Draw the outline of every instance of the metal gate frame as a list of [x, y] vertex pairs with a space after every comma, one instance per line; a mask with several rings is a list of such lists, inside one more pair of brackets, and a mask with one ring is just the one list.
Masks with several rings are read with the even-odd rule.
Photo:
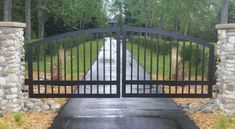
[[[114, 27], [116, 28], [90, 29], [80, 31], [70, 32], [54, 36], [37, 41], [27, 46], [28, 50], [28, 73], [29, 79], [26, 80], [27, 85], [29, 85], [29, 96], [33, 98], [93, 98], [109, 98], [130, 97], [160, 97], [167, 98], [171, 97], [188, 98], [211, 98], [212, 96], [213, 73], [214, 57], [214, 46], [206, 42], [191, 37], [176, 33], [172, 32], [165, 31], [158, 29], [152, 29], [132, 27], [122, 27], [124, 28]], [[103, 80], [103, 81], [99, 80], [95, 81], [96, 80], [45, 80], [33, 79], [33, 48], [45, 43], [54, 41], [59, 39], [63, 39], [74, 36], [90, 34], [94, 34], [100, 33], [104, 34], [105, 33], [116, 33], [117, 37], [117, 65], [116, 69], [117, 79], [114, 81]], [[127, 34], [131, 32], [138, 33], [145, 33], [156, 35], [163, 35], [168, 36], [175, 39], [187, 40], [191, 43], [193, 42], [209, 49], [209, 54], [208, 75], [208, 80], [204, 81], [194, 80], [195, 81], [189, 80], [144, 80], [130, 80], [126, 79], [126, 69], [127, 71], [126, 64]], [[60, 85], [64, 86], [77, 85], [77, 84], [82, 85], [117, 85], [117, 93], [115, 94], [84, 94], [69, 94], [63, 93], [65, 94], [42, 94], [34, 93], [33, 85]], [[160, 93], [127, 93], [126, 91], [127, 85], [139, 85], [137, 84], [148, 85], [167, 85], [171, 86], [178, 85], [208, 85], [208, 93], [198, 94], [186, 94]], [[121, 74], [121, 65], [122, 67], [122, 78], [120, 78]], [[122, 43], [122, 55], [121, 54], [121, 50], [120, 46]], [[122, 65], [120, 58], [122, 56]], [[122, 87], [119, 86], [122, 84]], [[122, 92], [119, 90], [122, 89]]]
[[[122, 54], [123, 52], [122, 59], [122, 69], [123, 73], [122, 80], [122, 97], [145, 97], [172, 98], [211, 98], [212, 96], [213, 90], [212, 86], [213, 86], [214, 56], [214, 47], [213, 45], [198, 39], [192, 38], [193, 37], [183, 35], [178, 33], [165, 31], [160, 29], [151, 29], [147, 28], [131, 27], [124, 27], [122, 31], [123, 38], [122, 39]], [[150, 35], [167, 36], [176, 39], [178, 44], [178, 40], [185, 40], [190, 41], [190, 44], [195, 43], [197, 46], [200, 45], [204, 47], [209, 49], [209, 63], [207, 69], [208, 67], [208, 80], [177, 80], [146, 80], [142, 80], [138, 79], [133, 81], [131, 76], [130, 80], [126, 79], [126, 63], [127, 35], [129, 33], [139, 33], [137, 34], [144, 33], [146, 36], [146, 33]], [[208, 91], [207, 93], [203, 93], [203, 91], [199, 94], [196, 93], [197, 89], [194, 93], [186, 93], [188, 94], [182, 93], [169, 93], [172, 92], [166, 93], [164, 91], [161, 93], [138, 93], [139, 89], [138, 87], [137, 89], [137, 93], [128, 93], [126, 92], [127, 86], [127, 85], [131, 85], [131, 90], [133, 89], [132, 85], [137, 85], [141, 84], [144, 85], [144, 91], [145, 89], [145, 85], [150, 85], [151, 88], [153, 84], [158, 86], [156, 87], [163, 85], [164, 90], [164, 85], [175, 86], [177, 89], [177, 86], [181, 87], [181, 85], [189, 85], [189, 88], [191, 88], [190, 85], [195, 85], [196, 89], [198, 84], [199, 85], [207, 85], [208, 87]], [[131, 75], [132, 77], [133, 75], [133, 69], [131, 69]], [[141, 74], [145, 74], [146, 69], [144, 67], [144, 73]], [[140, 64], [138, 62], [138, 68]], [[177, 51], [178, 53], [178, 49], [177, 47]], [[182, 87], [182, 91], [183, 93], [183, 89]], [[205, 52], [205, 48], [204, 51], [202, 52]], [[133, 56], [130, 57], [133, 58]], [[133, 64], [133, 62], [130, 63]], [[192, 45], [191, 48], [192, 50]]]
[[[120, 96], [120, 68], [121, 64], [120, 63], [120, 28], [116, 27], [112, 27], [114, 28], [102, 28], [90, 29], [79, 31], [70, 32], [54, 36], [37, 41], [27, 46], [28, 54], [28, 76], [29, 78], [25, 81], [26, 83], [29, 87], [29, 97], [34, 98], [119, 98]], [[116, 71], [117, 76], [116, 80], [110, 80], [112, 81], [104, 80], [53, 80], [40, 80], [38, 79], [34, 80], [33, 77], [33, 48], [45, 43], [52, 42], [56, 42], [56, 40], [61, 40], [75, 36], [83, 35], [85, 36], [91, 34], [97, 34], [101, 33], [103, 36], [103, 43], [104, 41], [104, 34], [107, 33], [115, 33], [117, 37], [117, 41], [116, 45], [117, 49], [117, 67]], [[80, 85], [116, 85], [117, 89], [116, 90], [116, 94], [99, 94], [101, 93], [93, 94], [86, 94], [84, 91], [84, 94], [70, 94], [66, 93], [58, 94], [51, 92], [53, 93], [34, 93], [33, 85], [38, 85], [38, 87], [41, 85], [47, 86], [48, 85], [56, 85], [61, 86]], [[52, 55], [49, 56], [52, 57]], [[85, 59], [85, 54], [84, 57]], [[45, 75], [45, 70], [44, 73]]]

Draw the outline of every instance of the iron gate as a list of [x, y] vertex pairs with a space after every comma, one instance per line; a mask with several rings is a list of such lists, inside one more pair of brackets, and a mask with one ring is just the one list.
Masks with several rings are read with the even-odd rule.
[[[186, 98], [212, 97], [212, 92], [214, 53], [214, 49], [213, 45], [191, 37], [172, 32], [169, 32], [158, 29], [153, 29], [129, 27], [120, 28], [90, 29], [81, 31], [71, 32], [51, 37], [33, 43], [28, 46], [28, 74], [29, 78], [27, 82], [29, 86], [29, 91], [30, 97], [49, 97], [47, 98], [58, 97], [188, 97]], [[120, 78], [122, 74], [122, 80]]]
[[[107, 28], [103, 29], [90, 29], [81, 31], [71, 32], [47, 38], [33, 43], [28, 46], [28, 77], [29, 93], [30, 97], [47, 97], [51, 98], [66, 97], [120, 97], [120, 36], [118, 28]], [[106, 53], [104, 50], [102, 54], [100, 51], [106, 49], [107, 45], [111, 45], [108, 47], [114, 47], [116, 52], [114, 60], [112, 52]], [[116, 39], [116, 43], [111, 43], [113, 39]]]
[[214, 45], [183, 35], [177, 33], [164, 31], [159, 29], [152, 29], [129, 27], [124, 27], [123, 30], [123, 52], [122, 59], [123, 57], [122, 95], [124, 97], [171, 97], [194, 98], [201, 98], [212, 97], [213, 68], [214, 56]]

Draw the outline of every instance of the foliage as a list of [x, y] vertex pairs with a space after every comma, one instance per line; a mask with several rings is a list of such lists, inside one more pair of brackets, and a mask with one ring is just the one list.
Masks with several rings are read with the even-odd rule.
[[[60, 61], [59, 63], [61, 64], [59, 70], [60, 68], [60, 77], [64, 76], [64, 73], [61, 72], [64, 71], [65, 66], [66, 68], [67, 79], [71, 79], [71, 76], [69, 76], [73, 74], [73, 77], [76, 78], [77, 76], [77, 72], [81, 73], [85, 73], [90, 67], [90, 63], [94, 62], [97, 56], [97, 52], [96, 47], [98, 47], [98, 50], [99, 52], [102, 46], [102, 41], [100, 40], [99, 39], [98, 46], [96, 45], [96, 41], [92, 41], [92, 43], [88, 42], [86, 42], [84, 46], [84, 44], [79, 44], [79, 46], [72, 46], [72, 50], [71, 48], [67, 48], [65, 49], [57, 47], [58, 48], [54, 48], [55, 51], [58, 51], [57, 55], [56, 53], [52, 55], [52, 59], [51, 57], [47, 55], [45, 65], [43, 60], [44, 56], [43, 54], [40, 54], [39, 58], [40, 58], [39, 62], [37, 62], [37, 56], [33, 61], [33, 70], [38, 70], [38, 64], [36, 63], [39, 63], [39, 72], [44, 72], [44, 68], [46, 68], [46, 72], [49, 73], [51, 72], [51, 58], [52, 60], [52, 66], [58, 67], [57, 60], [59, 57]], [[54, 71], [52, 68], [52, 73], [56, 73], [53, 75], [57, 75], [58, 76], [56, 67]], [[73, 72], [71, 72], [71, 58], [73, 62], [72, 68]], [[93, 52], [91, 53], [90, 54], [90, 49]], [[72, 59], [71, 56], [71, 50], [72, 52]], [[67, 56], [66, 57], [65, 59], [63, 55]], [[60, 51], [64, 50], [66, 51], [62, 52]], [[92, 62], [89, 61], [93, 60], [92, 61]], [[43, 66], [47, 65], [46, 66], [46, 67]], [[85, 70], [84, 68], [85, 65]], [[85, 51], [84, 50], [85, 47]], [[66, 64], [65, 62], [66, 60]]]
[[231, 129], [229, 128], [234, 129], [235, 127], [235, 117], [230, 117], [222, 115], [221, 115], [218, 120], [219, 129], [229, 129], [227, 128]]
[[24, 122], [24, 117], [22, 112], [17, 112], [15, 113], [14, 114], [14, 119], [16, 123], [18, 126], [22, 126]]
[[79, 29], [83, 29], [87, 27], [85, 26], [91, 25], [89, 26], [97, 27], [100, 25], [102, 26], [105, 22], [105, 12], [102, 8], [102, 2], [101, 2], [98, 0], [88, 0], [90, 1], [84, 0], [49, 0], [47, 4], [47, 9], [50, 14], [53, 14], [53, 19], [54, 17], [55, 21], [62, 20], [64, 24], [64, 26], [71, 27], [79, 27]]
[[5, 123], [6, 122], [1, 119], [0, 120], [0, 129], [9, 129], [8, 125]]
[[[152, 39], [148, 36], [146, 36], [146, 38], [143, 36], [137, 37], [139, 36], [132, 36], [134, 37], [129, 36], [128, 40], [133, 43], [136, 44], [140, 43], [140, 46], [145, 47], [144, 45], [146, 45], [146, 48], [152, 49], [154, 52], [158, 52], [159, 54], [160, 55], [169, 54], [171, 49], [171, 45], [170, 41], [166, 40], [163, 40], [165, 39], [158, 37], [160, 38], [156, 37]], [[172, 47], [176, 45], [176, 44], [172, 42]]]
[[[37, 38], [38, 28], [38, 20], [37, 22], [38, 15], [38, 11], [45, 14], [45, 32], [46, 36], [50, 36], [61, 33], [74, 30], [76, 28], [80, 29], [91, 28], [102, 27], [107, 26], [107, 20], [106, 11], [103, 7], [103, 2], [99, 0], [88, 0], [90, 1], [84, 0], [43, 0], [45, 1], [45, 5], [38, 8], [36, 0], [31, 0], [31, 13], [32, 39]], [[12, 17], [14, 21], [23, 22], [25, 22], [25, 0], [15, 0], [13, 1], [12, 10]], [[3, 10], [3, 0], [0, 0], [0, 10]], [[3, 11], [0, 11], [0, 16], [3, 16]], [[2, 17], [0, 17], [1, 21]]]
[[[140, 44], [140, 46], [145, 47], [144, 45], [146, 42], [146, 46], [148, 49], [152, 49], [155, 52], [159, 53], [159, 55], [169, 55], [171, 51], [171, 48], [177, 48], [177, 43], [175, 40], [171, 41], [167, 38], [169, 37], [153, 37], [152, 39], [148, 36], [146, 36], [146, 39], [144, 36], [140, 36], [138, 39], [138, 36], [129, 36], [128, 39], [129, 41], [134, 43], [135, 44], [141, 43]], [[198, 50], [196, 43], [192, 43], [192, 47], [190, 47], [190, 42], [185, 42], [185, 45], [183, 45], [183, 41], [178, 41], [179, 56], [182, 57], [183, 62], [184, 61], [190, 61], [190, 58], [193, 64], [199, 63], [198, 64], [202, 62], [203, 54], [203, 46], [199, 45], [198, 46]], [[208, 58], [209, 54], [207, 49], [205, 47], [205, 59]]]
[[[172, 62], [172, 60], [169, 53], [163, 54], [159, 54], [159, 56], [157, 56], [157, 52], [156, 51], [152, 51], [152, 66], [151, 63], [151, 48], [147, 47], [146, 50], [146, 61], [144, 61], [145, 55], [145, 50], [143, 46], [140, 46], [139, 49], [139, 62], [142, 67], [144, 67], [144, 63], [146, 63], [146, 69], [150, 74], [151, 72], [151, 66], [152, 68], [152, 74], [156, 74], [157, 69], [156, 66], [158, 67], [158, 75], [163, 76], [163, 72], [165, 75], [165, 79], [169, 79], [169, 78], [173, 73], [172, 71], [170, 76], [170, 66], [171, 66], [173, 62], [170, 63], [170, 59]], [[191, 62], [191, 67], [189, 65], [189, 61], [185, 61], [185, 66], [184, 73], [185, 71], [185, 76], [188, 75], [189, 71], [189, 68], [191, 68], [191, 73], [191, 77], [195, 77], [196, 73], [196, 64], [192, 63]], [[138, 44], [134, 43], [133, 44], [133, 57], [137, 62], [138, 60]], [[202, 75], [202, 63], [198, 64], [198, 68], [197, 75]], [[127, 48], [131, 53], [131, 49], [132, 45], [131, 41], [128, 41], [127, 44]], [[204, 72], [204, 77], [207, 78], [208, 76], [207, 70], [208, 71], [207, 67], [205, 67]], [[159, 64], [157, 64], [157, 57], [159, 61]], [[182, 49], [179, 49], [179, 55], [181, 50]], [[163, 65], [163, 61], [164, 63], [166, 65]], [[173, 70], [172, 67], [171, 70]], [[205, 66], [207, 65], [206, 63]]]
[[[209, 41], [216, 41], [217, 33], [215, 29], [215, 24], [218, 24], [218, 17], [220, 10], [221, 4], [220, 0], [173, 0], [175, 1], [169, 0], [119, 0], [118, 6], [123, 8], [121, 12], [119, 12], [123, 14], [118, 14], [112, 13], [115, 15], [121, 15], [124, 20], [124, 23], [129, 26], [137, 26], [142, 27], [153, 28], [160, 27], [165, 29], [182, 33], [186, 35], [190, 35], [196, 37]], [[234, 21], [234, 16], [233, 10], [234, 4], [231, 4], [229, 11], [229, 21], [232, 22]], [[113, 5], [114, 11], [117, 7], [117, 4], [115, 1]], [[231, 3], [235, 3], [232, 0]], [[121, 1], [122, 5], [119, 5]]]
[[[180, 56], [181, 54], [182, 60], [186, 61], [190, 61], [191, 60], [193, 64], [199, 63], [198, 64], [202, 62], [203, 54], [203, 46], [198, 45], [197, 47], [196, 43], [192, 43], [191, 47], [190, 48], [190, 44], [188, 41], [185, 46], [181, 45]], [[208, 56], [208, 54], [205, 49], [205, 56], [204, 54], [205, 58], [204, 56], [205, 60]]]

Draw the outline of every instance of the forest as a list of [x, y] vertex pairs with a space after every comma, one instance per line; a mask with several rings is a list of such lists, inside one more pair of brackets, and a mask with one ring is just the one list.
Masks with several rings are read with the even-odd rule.
[[110, 20], [116, 21], [119, 26], [133, 26], [151, 28], [161, 28], [165, 30], [178, 32], [211, 42], [216, 42], [217, 38], [217, 34], [215, 29], [215, 25], [221, 23], [231, 23], [235, 22], [235, 1], [231, 0], [157, 0], [81, 0], [0, 0], [0, 17], [0, 21], [13, 21], [24, 22], [27, 24], [25, 36], [26, 40], [39, 39], [66, 32], [90, 28], [98, 28], [107, 27]]

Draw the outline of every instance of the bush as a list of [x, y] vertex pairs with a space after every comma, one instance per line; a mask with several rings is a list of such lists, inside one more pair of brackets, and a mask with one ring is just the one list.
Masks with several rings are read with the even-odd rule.
[[[167, 55], [170, 54], [171, 48], [171, 44], [172, 46], [172, 48], [176, 46], [176, 43], [172, 42], [172, 45], [170, 41], [166, 40], [165, 41], [161, 38], [158, 39], [158, 37], [153, 37], [153, 39], [152, 39], [148, 36], [146, 36], [146, 40], [145, 41], [145, 37], [142, 36], [141, 35], [139, 39], [138, 36], [133, 36], [133, 38], [129, 36], [128, 37], [128, 41], [133, 42], [133, 44], [138, 44], [139, 42], [141, 47], [145, 47], [144, 45], [146, 45], [146, 49], [147, 48], [151, 49], [151, 47], [154, 52], [159, 52], [160, 55], [165, 55], [163, 54]], [[152, 45], [151, 43], [152, 41]]]
[[5, 123], [6, 122], [0, 119], [0, 129], [9, 129], [8, 125]]
[[[203, 50], [202, 46], [200, 46], [199, 44], [198, 49], [197, 51], [196, 43], [192, 43], [192, 48], [190, 48], [190, 45], [185, 45], [184, 47], [181, 43], [180, 53], [180, 57], [181, 56], [183, 61], [191, 61], [189, 60], [193, 61], [190, 63], [195, 64], [200, 64], [202, 62], [203, 58], [202, 55], [203, 57]], [[207, 54], [205, 50], [205, 54], [204, 60], [205, 59], [207, 58], [206, 55], [207, 57], [206, 53]]]
[[23, 114], [20, 112], [16, 112], [18, 113], [14, 113], [14, 119], [16, 123], [18, 126], [22, 126], [24, 122]]

